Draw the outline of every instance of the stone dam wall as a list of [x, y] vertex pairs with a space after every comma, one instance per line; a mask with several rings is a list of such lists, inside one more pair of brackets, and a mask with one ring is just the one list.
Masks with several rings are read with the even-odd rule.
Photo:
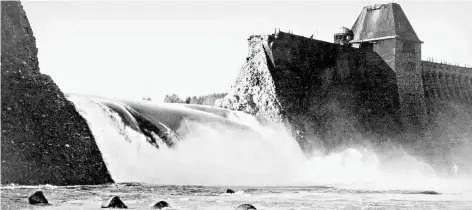
[[404, 124], [400, 102], [398, 76], [379, 54], [370, 49], [360, 49], [334, 44], [283, 32], [275, 34], [263, 36], [252, 36], [248, 39], [249, 45], [249, 52], [240, 74], [226, 97], [216, 102], [215, 106], [244, 111], [271, 122], [282, 123], [297, 139], [302, 148], [307, 151], [315, 147], [328, 150], [338, 148], [344, 145], [375, 144], [392, 141], [401, 144], [409, 152], [426, 157], [429, 162], [447, 167], [452, 162], [465, 165], [471, 161], [469, 141], [472, 134], [471, 81], [471, 70], [466, 68], [422, 61], [418, 72], [424, 92], [423, 102], [427, 111], [422, 130], [412, 129]]
[[273, 122], [284, 123], [287, 127], [297, 138], [301, 146], [307, 150], [313, 147], [333, 148], [337, 145], [349, 142], [354, 143], [373, 137], [377, 139], [387, 136], [395, 136], [401, 129], [396, 78], [395, 74], [379, 55], [370, 50], [361, 50], [282, 32], [276, 34], [265, 36], [250, 36], [249, 41], [249, 53], [240, 75], [228, 94], [224, 99], [217, 101], [216, 106], [245, 111], [265, 118]]
[[[472, 147], [470, 140], [472, 132], [472, 69], [468, 68], [426, 61], [421, 62], [423, 85], [425, 92], [425, 98], [428, 117], [429, 133], [428, 144], [424, 144], [429, 147], [426, 151], [437, 154], [444, 154], [440, 159], [450, 165], [449, 161], [455, 163], [464, 170], [472, 161], [470, 154]], [[468, 171], [472, 171], [469, 165]]]
[[421, 63], [423, 82], [425, 93], [425, 97], [432, 100], [447, 101], [453, 101], [455, 102], [472, 104], [472, 68], [467, 68], [463, 67], [437, 63], [426, 61], [422, 61]]
[[38, 64], [37, 49], [33, 32], [20, 1], [1, 1], [1, 102], [1, 184], [8, 184], [12, 183], [30, 185], [46, 184], [59, 185], [99, 184], [113, 181], [107, 169], [95, 140], [85, 120], [76, 110], [72, 103], [67, 100], [59, 88], [49, 76], [40, 73]]

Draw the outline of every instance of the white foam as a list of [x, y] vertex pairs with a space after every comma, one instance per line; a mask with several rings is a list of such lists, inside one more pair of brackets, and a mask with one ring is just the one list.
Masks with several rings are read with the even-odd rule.
[[[233, 112], [232, 120], [248, 125], [259, 132], [259, 136], [246, 131], [230, 132], [194, 122], [187, 122], [193, 132], [171, 149], [163, 146], [158, 150], [146, 142], [145, 136], [124, 125], [118, 114], [97, 103], [82, 97], [71, 97], [78, 110], [87, 120], [113, 179], [118, 182], [141, 182], [157, 184], [196, 185], [241, 185], [245, 186], [290, 185], [324, 185], [344, 187], [379, 189], [410, 189], [441, 190], [463, 186], [465, 182], [458, 180], [452, 181], [438, 178], [429, 166], [405, 153], [402, 153], [392, 160], [367, 149], [352, 148], [326, 155], [320, 155], [315, 151], [311, 157], [306, 157], [294, 139], [280, 126], [275, 125], [267, 126], [260, 125], [254, 117], [243, 113]], [[470, 189], [470, 181], [466, 181], [469, 187], [464, 188]]]

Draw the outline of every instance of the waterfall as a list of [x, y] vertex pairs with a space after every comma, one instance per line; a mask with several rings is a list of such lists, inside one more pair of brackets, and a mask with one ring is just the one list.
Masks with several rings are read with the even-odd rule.
[[[396, 152], [394, 157], [380, 154], [369, 148], [351, 148], [325, 155], [315, 152], [308, 156], [303, 153], [296, 142], [280, 125], [261, 125], [253, 116], [240, 112], [226, 110], [226, 114], [215, 114], [180, 105], [165, 104], [161, 105], [144, 104], [139, 106], [134, 103], [122, 102], [114, 103], [129, 111], [130, 115], [124, 115], [117, 112], [118, 108], [111, 108], [95, 97], [71, 96], [67, 99], [73, 102], [80, 114], [86, 119], [113, 179], [117, 182], [140, 182], [156, 184], [201, 185], [277, 186], [308, 185], [338, 186], [360, 188], [401, 189], [425, 189], [430, 190], [451, 185], [452, 184], [437, 176], [430, 166], [400, 150]], [[161, 128], [171, 128], [180, 140], [171, 146], [154, 132], [150, 132], [155, 140], [156, 147], [149, 139], [149, 133], [145, 134], [138, 120], [126, 119], [131, 117], [135, 118], [137, 114], [153, 123], [162, 123]]]

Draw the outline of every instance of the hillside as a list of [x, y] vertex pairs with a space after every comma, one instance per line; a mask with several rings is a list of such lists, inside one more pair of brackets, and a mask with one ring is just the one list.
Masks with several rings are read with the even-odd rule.
[[113, 181], [109, 175], [104, 161], [86, 122], [76, 110], [72, 103], [68, 101], [49, 75], [41, 74], [39, 70], [36, 44], [31, 27], [20, 2], [14, 1], [1, 1], [1, 64], [2, 68], [1, 87], [1, 113], [2, 117], [1, 130], [1, 181], [3, 185], [8, 183], [35, 185], [42, 184], [65, 185], [92, 184], [108, 183]]

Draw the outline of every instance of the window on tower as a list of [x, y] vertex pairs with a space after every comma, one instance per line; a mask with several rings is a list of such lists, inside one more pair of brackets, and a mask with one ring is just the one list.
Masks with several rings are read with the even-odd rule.
[[360, 48], [363, 49], [373, 49], [373, 43], [367, 42], [363, 42], [360, 44]]
[[415, 44], [414, 42], [406, 41], [403, 44], [403, 52], [406, 53], [415, 53]]

